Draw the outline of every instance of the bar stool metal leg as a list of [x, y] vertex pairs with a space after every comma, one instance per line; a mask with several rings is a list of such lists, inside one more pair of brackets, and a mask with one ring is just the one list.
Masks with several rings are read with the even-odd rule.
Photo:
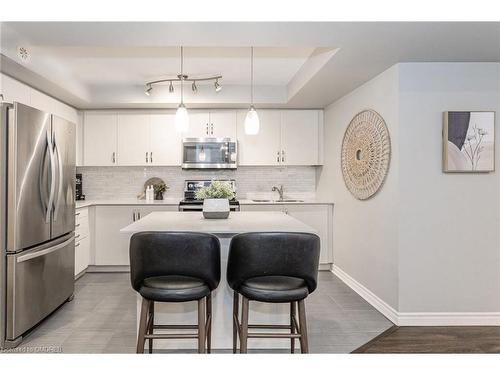
[[[154, 318], [154, 301], [150, 301], [149, 312], [149, 316], [148, 325], [149, 323], [148, 330], [148, 334], [151, 335], [153, 334]], [[150, 338], [148, 344], [148, 348], [150, 355], [153, 351], [153, 340], [154, 339]]]
[[207, 327], [206, 331], [207, 347], [207, 353], [211, 353], [211, 336], [212, 316], [212, 301], [211, 294], [209, 294], [206, 298], [207, 307], [206, 310], [206, 323]]
[[299, 323], [300, 335], [301, 353], [307, 353], [309, 352], [308, 348], [307, 327], [306, 320], [305, 305], [304, 300], [299, 300], [298, 303]]
[[248, 330], [248, 325], [249, 303], [249, 299], [244, 296], [242, 296], [242, 317], [240, 335], [240, 353], [247, 353]]
[[[296, 308], [295, 301], [292, 301], [290, 304], [290, 333], [293, 334], [295, 333], [295, 328], [294, 321], [296, 313]], [[295, 351], [295, 338], [292, 337], [291, 340], [291, 353], [293, 354]]]
[[234, 290], [233, 303], [233, 353], [234, 355], [237, 351], [237, 344], [238, 334], [239, 326], [238, 328], [239, 304], [239, 294], [235, 291]]
[[205, 298], [202, 298], [198, 300], [198, 353], [205, 353], [206, 331], [205, 319], [206, 315], [205, 308], [206, 310], [206, 302]]
[[147, 328], [147, 323], [149, 312], [150, 301], [144, 298], [143, 297], [142, 301], [140, 318], [138, 334], [136, 352], [142, 354], [144, 353], [145, 340], [145, 336]]

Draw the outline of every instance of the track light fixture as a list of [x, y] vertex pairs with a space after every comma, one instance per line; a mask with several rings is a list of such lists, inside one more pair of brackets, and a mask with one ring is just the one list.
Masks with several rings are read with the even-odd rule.
[[216, 92], [220, 92], [222, 88], [222, 86], [218, 83], [218, 79], [216, 79], [214, 84], [215, 90]]
[[[196, 93], [198, 92], [197, 82], [204, 81], [214, 81], [214, 88], [216, 92], [220, 92], [222, 88], [221, 84], [219, 83], [219, 79], [222, 79], [222, 75], [206, 76], [196, 76], [191, 79], [188, 75], [183, 72], [181, 67], [181, 73], [175, 76], [168, 77], [166, 78], [148, 82], [146, 82], [146, 87], [145, 94], [149, 96], [151, 92], [154, 85], [158, 84], [162, 84], [169, 83], [169, 93], [174, 93], [174, 82], [180, 82], [182, 88], [183, 83], [186, 82], [193, 84], [191, 86], [193, 92]], [[181, 47], [181, 65], [183, 64], [183, 47]]]

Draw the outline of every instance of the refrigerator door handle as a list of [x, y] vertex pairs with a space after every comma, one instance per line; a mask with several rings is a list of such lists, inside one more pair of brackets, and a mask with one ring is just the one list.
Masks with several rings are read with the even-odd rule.
[[54, 199], [54, 220], [58, 220], [57, 219], [62, 191], [63, 179], [63, 173], [61, 157], [60, 153], [59, 148], [57, 145], [56, 139], [54, 136], [54, 144], [55, 154], [56, 158], [55, 159], [57, 163], [57, 167], [59, 174], [59, 179], [57, 183], [57, 187], [56, 194], [57, 194], [55, 198]]
[[63, 242], [49, 248], [39, 251], [30, 252], [29, 254], [23, 255], [18, 257], [16, 261], [18, 263], [20, 263], [36, 258], [46, 255], [61, 249], [65, 247], [69, 244], [75, 239], [73, 235], [70, 238]]
[[49, 152], [50, 160], [51, 179], [50, 188], [49, 200], [46, 211], [45, 220], [47, 223], [50, 222], [50, 216], [52, 208], [54, 203], [54, 199], [56, 179], [55, 162], [55, 158], [52, 140], [50, 131], [47, 131], [47, 140]]

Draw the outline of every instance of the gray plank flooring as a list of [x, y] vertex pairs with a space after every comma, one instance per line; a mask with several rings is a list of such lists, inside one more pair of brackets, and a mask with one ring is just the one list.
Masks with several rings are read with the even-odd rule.
[[[52, 347], [63, 353], [134, 353], [136, 336], [136, 296], [130, 285], [128, 273], [87, 273], [76, 282], [74, 300], [64, 305], [26, 336], [20, 346], [21, 350]], [[308, 324], [310, 353], [348, 353], [361, 346], [392, 326], [393, 324], [330, 272], [322, 271], [319, 275], [319, 287], [306, 301]], [[194, 351], [170, 351], [177, 353], [190, 353]], [[265, 351], [255, 350], [257, 354]], [[162, 353], [167, 351], [156, 351]]]

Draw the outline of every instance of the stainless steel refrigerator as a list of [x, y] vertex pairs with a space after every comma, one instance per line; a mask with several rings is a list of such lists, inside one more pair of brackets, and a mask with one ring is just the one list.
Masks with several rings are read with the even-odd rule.
[[53, 115], [19, 103], [1, 103], [0, 156], [0, 242], [1, 246], [0, 269], [0, 327], [1, 331], [0, 346], [4, 348], [15, 347], [22, 339], [23, 335], [67, 300], [72, 298], [74, 290], [75, 165], [75, 124]]

